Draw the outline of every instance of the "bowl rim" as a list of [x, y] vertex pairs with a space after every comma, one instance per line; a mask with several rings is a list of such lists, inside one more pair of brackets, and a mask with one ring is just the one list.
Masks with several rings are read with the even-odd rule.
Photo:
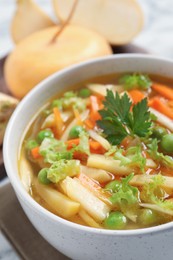
[[76, 70], [91, 64], [97, 63], [101, 61], [117, 59], [124, 59], [128, 58], [133, 59], [153, 60], [163, 62], [167, 62], [173, 64], [173, 60], [168, 58], [147, 54], [117, 54], [115, 55], [110, 55], [103, 57], [93, 59], [76, 64], [68, 67], [60, 71], [54, 73], [42, 81], [38, 84], [22, 99], [10, 118], [4, 137], [3, 150], [4, 163], [7, 174], [13, 187], [17, 194], [23, 202], [28, 207], [32, 209], [37, 213], [40, 213], [47, 217], [52, 221], [61, 223], [67, 227], [81, 231], [86, 232], [93, 234], [98, 234], [114, 236], [139, 236], [143, 235], [159, 233], [165, 231], [170, 231], [173, 226], [173, 221], [163, 224], [156, 226], [146, 228], [129, 230], [111, 230], [101, 229], [85, 226], [69, 221], [58, 216], [52, 213], [43, 207], [33, 199], [25, 189], [20, 181], [17, 177], [18, 173], [13, 175], [13, 169], [11, 164], [8, 159], [9, 156], [10, 140], [13, 130], [13, 125], [15, 121], [18, 114], [22, 113], [23, 106], [26, 102], [30, 101], [35, 94], [41, 92], [42, 86], [52, 80], [50, 79], [58, 78], [60, 75], [65, 74], [74, 69]]

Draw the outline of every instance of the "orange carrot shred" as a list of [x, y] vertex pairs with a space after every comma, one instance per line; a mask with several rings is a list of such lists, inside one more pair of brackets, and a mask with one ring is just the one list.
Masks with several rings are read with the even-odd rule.
[[101, 189], [101, 186], [98, 184], [93, 180], [83, 173], [80, 173], [78, 176], [78, 178], [84, 186], [90, 186], [91, 189]]
[[80, 141], [80, 139], [78, 138], [74, 139], [73, 139], [66, 141], [67, 149], [69, 150], [76, 146], [77, 145], [79, 145]]
[[86, 127], [86, 128], [91, 129], [93, 129], [95, 125], [90, 119], [86, 119], [84, 122], [84, 123]]
[[62, 120], [60, 112], [57, 107], [54, 107], [53, 110], [54, 115], [55, 119], [55, 123], [56, 131], [57, 136], [60, 137], [62, 133], [63, 129], [63, 120]]
[[91, 108], [92, 112], [95, 112], [99, 110], [99, 105], [97, 97], [92, 95], [91, 97], [90, 95]]
[[[89, 140], [90, 150], [92, 153], [96, 153], [101, 154], [105, 153], [106, 151], [101, 145], [99, 142], [95, 141]], [[74, 139], [73, 139], [66, 141], [67, 149], [69, 150], [75, 147], [75, 146], [79, 145], [80, 141], [80, 139], [78, 138]]]
[[144, 98], [145, 98], [145, 97], [144, 93], [136, 89], [132, 90], [131, 90], [128, 92], [133, 101], [134, 105], [135, 104], [139, 102]]
[[83, 123], [81, 119], [79, 111], [75, 108], [73, 108], [73, 110], [75, 117], [77, 120], [77, 124], [79, 125], [83, 125]]
[[96, 121], [101, 119], [101, 117], [98, 111], [99, 111], [100, 107], [99, 101], [97, 96], [90, 96], [91, 110], [90, 114], [90, 118], [94, 125], [95, 125]]
[[31, 149], [31, 154], [34, 159], [37, 159], [42, 157], [39, 152], [39, 147], [34, 147], [36, 148]]
[[90, 147], [95, 150], [99, 150], [97, 149], [102, 148], [101, 144], [99, 142], [95, 141], [90, 141], [89, 144], [90, 142]]
[[90, 151], [91, 153], [104, 154], [106, 151], [101, 145], [100, 143], [96, 141], [90, 141], [92, 140], [89, 141], [90, 147]]
[[103, 190], [101, 186], [95, 181], [86, 175], [82, 173], [81, 172], [78, 176], [78, 178], [82, 185], [88, 189], [92, 192], [100, 199], [110, 205], [112, 203], [109, 200], [110, 196], [111, 196], [109, 192]]
[[162, 96], [170, 100], [173, 100], [173, 89], [170, 88], [170, 87], [160, 84], [153, 84], [152, 86], [152, 90], [153, 89], [157, 92]]
[[88, 155], [79, 151], [74, 151], [73, 156], [74, 159], [77, 159], [81, 161], [87, 161]]
[[169, 107], [162, 101], [161, 100], [160, 98], [156, 97], [152, 99], [150, 103], [150, 106], [155, 109], [167, 116], [172, 119], [173, 119], [173, 110]]

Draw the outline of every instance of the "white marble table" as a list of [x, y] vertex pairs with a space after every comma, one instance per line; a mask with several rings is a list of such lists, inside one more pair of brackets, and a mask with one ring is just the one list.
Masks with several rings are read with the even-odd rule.
[[[138, 45], [147, 49], [152, 53], [168, 57], [173, 59], [173, 0], [138, 0], [142, 5], [145, 15], [145, 26], [142, 32], [135, 38], [133, 42]], [[0, 57], [2, 57], [7, 53], [13, 48], [13, 44], [10, 37], [9, 31], [10, 25], [10, 21], [15, 8], [15, 0], [0, 0]], [[19, 258], [1, 232], [0, 235], [0, 259], [5, 260], [15, 260], [19, 259]], [[50, 4], [51, 0], [36, 0], [47, 12], [53, 16], [53, 12]]]

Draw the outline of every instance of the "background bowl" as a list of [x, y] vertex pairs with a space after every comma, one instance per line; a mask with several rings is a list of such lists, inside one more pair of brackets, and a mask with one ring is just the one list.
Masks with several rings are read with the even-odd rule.
[[173, 78], [173, 61], [154, 57], [155, 56], [132, 54], [117, 55], [101, 58], [86, 62], [73, 66], [54, 74], [42, 82], [25, 97], [18, 106], [11, 118], [6, 131], [4, 142], [4, 161], [6, 170], [12, 185], [21, 204], [26, 214], [34, 226], [47, 241], [57, 249], [72, 259], [89, 260], [96, 259], [117, 260], [144, 260], [148, 259], [157, 260], [161, 260], [165, 258], [168, 260], [173, 260], [173, 222], [158, 226], [144, 229], [134, 230], [127, 230], [117, 231], [96, 229], [83, 226], [67, 221], [53, 214], [45, 209], [36, 202], [32, 198], [23, 187], [18, 174], [18, 157], [22, 141], [27, 128], [28, 124], [32, 122], [36, 113], [47, 101], [51, 97], [58, 93], [59, 91], [64, 90], [77, 83], [100, 75], [105, 75], [113, 73], [130, 72], [142, 72], [152, 74], [156, 74], [168, 77]]

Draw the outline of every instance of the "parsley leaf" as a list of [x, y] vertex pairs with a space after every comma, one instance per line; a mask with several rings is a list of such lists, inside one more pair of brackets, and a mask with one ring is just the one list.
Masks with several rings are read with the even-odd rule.
[[98, 126], [102, 129], [107, 139], [111, 144], [115, 145], [120, 144], [125, 137], [129, 135], [133, 136], [136, 135], [140, 137], [145, 137], [149, 133], [149, 129], [151, 125], [150, 117], [150, 113], [147, 106], [147, 99], [145, 99], [133, 106], [132, 113], [130, 110], [132, 104], [129, 97], [126, 93], [120, 97], [119, 93], [114, 94], [111, 90], [107, 90], [107, 94], [103, 103], [105, 108], [99, 111], [102, 118], [102, 120], [97, 121]]
[[133, 122], [131, 126], [132, 128], [132, 132], [136, 134], [136, 135], [141, 137], [145, 137], [149, 131], [149, 129], [151, 125], [150, 117], [150, 113], [147, 106], [147, 100], [146, 98], [139, 102], [133, 107]]
[[107, 90], [107, 95], [104, 103], [105, 107], [109, 108], [109, 111], [114, 115], [115, 112], [119, 118], [122, 122], [122, 123], [127, 124], [125, 123], [129, 121], [129, 111], [132, 104], [132, 103], [129, 98], [127, 94], [125, 93], [121, 98], [117, 91], [115, 97], [113, 91], [109, 90]]
[[139, 89], [144, 90], [149, 89], [147, 88], [151, 87], [152, 83], [148, 76], [147, 75], [139, 74], [128, 74], [123, 76], [122, 76], [119, 81], [120, 84], [122, 84], [125, 90]]

